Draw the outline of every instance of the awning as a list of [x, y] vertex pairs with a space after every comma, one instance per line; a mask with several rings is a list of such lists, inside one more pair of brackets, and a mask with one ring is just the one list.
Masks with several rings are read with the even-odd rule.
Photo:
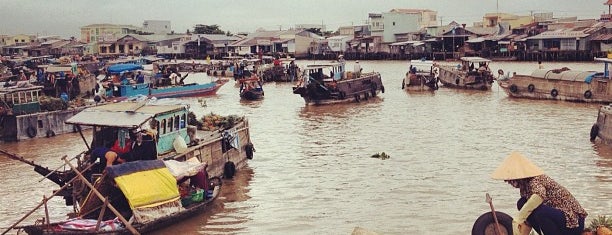
[[484, 42], [485, 40], [484, 38], [480, 37], [476, 38], [470, 39], [464, 42], [468, 43], [477, 43]]
[[137, 70], [142, 70], [143, 68], [143, 66], [138, 64], [116, 64], [108, 67], [107, 71], [110, 73], [116, 73], [127, 72]]
[[154, 117], [158, 114], [174, 111], [178, 109], [184, 109], [185, 107], [181, 105], [147, 105], [143, 106], [137, 103], [127, 102], [118, 102], [120, 103], [115, 103], [97, 106], [86, 109], [66, 120], [65, 123], [70, 124], [90, 126], [100, 126], [124, 128], [137, 128]]

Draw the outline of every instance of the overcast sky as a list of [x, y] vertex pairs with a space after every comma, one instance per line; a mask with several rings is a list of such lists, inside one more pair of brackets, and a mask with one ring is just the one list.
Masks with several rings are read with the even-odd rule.
[[555, 17], [576, 16], [580, 19], [598, 18], [601, 13], [608, 12], [608, 6], [604, 5], [605, 0], [218, 0], [212, 1], [206, 0], [36, 0], [0, 0], [0, 34], [12, 35], [22, 33], [28, 34], [70, 36], [80, 37], [80, 26], [97, 23], [127, 24], [142, 26], [143, 20], [170, 20], [173, 31], [182, 33], [196, 24], [219, 25], [222, 30], [233, 32], [251, 32], [259, 28], [271, 30], [280, 28], [287, 29], [297, 24], [325, 24], [328, 30], [334, 31], [340, 26], [364, 23], [370, 13], [379, 13], [386, 12], [394, 8], [407, 8], [428, 9], [438, 11], [438, 20], [447, 25], [452, 20], [470, 25], [475, 21], [480, 21], [485, 13], [501, 12], [522, 15], [541, 12], [553, 12]]

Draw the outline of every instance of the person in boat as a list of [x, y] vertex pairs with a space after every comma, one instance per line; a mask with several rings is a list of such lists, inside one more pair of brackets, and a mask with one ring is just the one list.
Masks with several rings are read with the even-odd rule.
[[156, 145], [154, 139], [154, 134], [145, 130], [142, 131], [139, 131], [136, 135], [136, 139], [133, 143], [129, 155], [128, 161], [147, 160], [157, 160], [157, 152]]
[[520, 190], [520, 198], [517, 203], [518, 213], [513, 219], [513, 228], [514, 234], [528, 235], [533, 228], [538, 234], [551, 234], [580, 235], [584, 228], [584, 223], [587, 213], [581, 206], [571, 193], [565, 188], [545, 174], [542, 170], [531, 162], [525, 157], [519, 153], [513, 151], [491, 175], [492, 179], [500, 179]]
[[137, 84], [141, 84], [144, 83], [144, 76], [141, 71], [138, 71], [136, 78], [136, 82]]
[[358, 60], [357, 62], [356, 60], [354, 67], [354, 73], [356, 78], [360, 77], [361, 73], [361, 67]]

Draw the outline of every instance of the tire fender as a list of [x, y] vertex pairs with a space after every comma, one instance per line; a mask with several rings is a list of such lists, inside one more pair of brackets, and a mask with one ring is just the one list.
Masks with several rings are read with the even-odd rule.
[[557, 97], [558, 95], [558, 90], [556, 89], [552, 89], [550, 93], [551, 96], [553, 97]]
[[27, 136], [31, 138], [33, 138], [37, 136], [37, 132], [36, 128], [32, 127], [34, 126], [29, 126], [28, 128], [27, 126], [26, 132]]
[[590, 141], [594, 141], [597, 137], [599, 132], [599, 127], [596, 122], [592, 127], [590, 133]]
[[533, 84], [529, 84], [527, 88], [528, 92], [532, 93], [533, 92], [535, 91], [535, 86]]

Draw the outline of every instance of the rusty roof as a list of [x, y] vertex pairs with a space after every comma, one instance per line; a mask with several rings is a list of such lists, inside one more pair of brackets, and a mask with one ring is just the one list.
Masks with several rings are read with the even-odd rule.
[[135, 102], [119, 102], [88, 108], [75, 115], [66, 121], [67, 124], [73, 124], [89, 126], [104, 126], [111, 127], [136, 128], [158, 115], [170, 112], [178, 111], [186, 108], [182, 105], [154, 105]]

